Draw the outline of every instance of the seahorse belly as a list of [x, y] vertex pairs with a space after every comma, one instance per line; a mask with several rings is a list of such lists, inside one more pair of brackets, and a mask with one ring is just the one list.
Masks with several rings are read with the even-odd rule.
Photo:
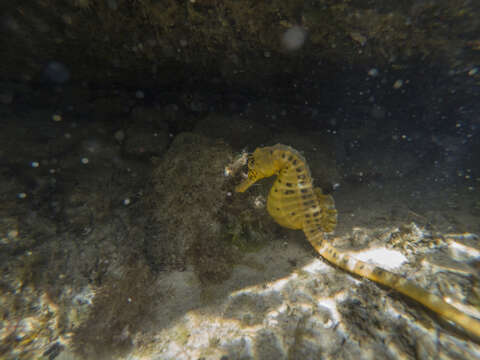
[[313, 188], [310, 179], [310, 173], [303, 157], [294, 150], [290, 148], [278, 148], [277, 150], [279, 159], [282, 169], [279, 173], [270, 191], [267, 202], [267, 210], [277, 223], [285, 227], [292, 229], [302, 229], [304, 225], [305, 214], [308, 210], [308, 205], [305, 200], [314, 198]]

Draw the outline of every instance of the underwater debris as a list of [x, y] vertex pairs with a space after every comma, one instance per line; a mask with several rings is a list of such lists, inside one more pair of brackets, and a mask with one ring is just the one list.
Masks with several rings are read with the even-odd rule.
[[232, 163], [226, 166], [224, 171], [224, 175], [228, 177], [229, 176], [233, 176], [237, 173], [240, 168], [244, 166], [247, 162], [248, 153], [245, 149], [241, 154], [234, 159]]

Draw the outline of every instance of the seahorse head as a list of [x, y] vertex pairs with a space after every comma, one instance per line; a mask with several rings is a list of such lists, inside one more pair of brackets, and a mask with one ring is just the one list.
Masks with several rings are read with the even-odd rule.
[[271, 176], [278, 172], [278, 165], [274, 157], [274, 147], [266, 147], [262, 148], [257, 148], [253, 153], [248, 156], [248, 177], [240, 184], [236, 187], [235, 192], [244, 192], [252, 185], [257, 181], [263, 178]]

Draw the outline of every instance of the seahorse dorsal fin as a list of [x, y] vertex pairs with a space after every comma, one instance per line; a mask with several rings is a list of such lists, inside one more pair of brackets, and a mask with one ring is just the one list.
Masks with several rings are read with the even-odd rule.
[[315, 188], [314, 191], [318, 201], [321, 209], [322, 227], [324, 232], [333, 232], [337, 224], [337, 211], [335, 207], [335, 203], [333, 197], [330, 195], [325, 195], [321, 189], [322, 188]]

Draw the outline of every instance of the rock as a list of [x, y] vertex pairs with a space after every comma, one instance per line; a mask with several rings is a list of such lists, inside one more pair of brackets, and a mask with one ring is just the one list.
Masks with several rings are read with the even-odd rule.
[[213, 240], [222, 236], [220, 223], [217, 213], [224, 204], [228, 194], [224, 187], [226, 179], [222, 174], [231, 152], [228, 146], [215, 143], [202, 136], [190, 133], [182, 133], [176, 137], [168, 151], [158, 164], [153, 171], [154, 192], [151, 197], [155, 208], [153, 216], [159, 230], [152, 239], [147, 239], [148, 254], [157, 265], [177, 268], [185, 265], [187, 252], [191, 250], [195, 242]]
[[139, 106], [132, 109], [132, 121], [126, 130], [122, 141], [124, 144], [124, 153], [131, 156], [158, 156], [167, 148], [169, 141], [169, 127], [163, 116], [163, 111], [155, 108]]
[[169, 142], [168, 128], [166, 127], [162, 130], [157, 130], [151, 123], [143, 122], [141, 123], [136, 123], [127, 129], [123, 144], [124, 144], [123, 150], [126, 155], [144, 157], [157, 156], [163, 153], [167, 147]]

